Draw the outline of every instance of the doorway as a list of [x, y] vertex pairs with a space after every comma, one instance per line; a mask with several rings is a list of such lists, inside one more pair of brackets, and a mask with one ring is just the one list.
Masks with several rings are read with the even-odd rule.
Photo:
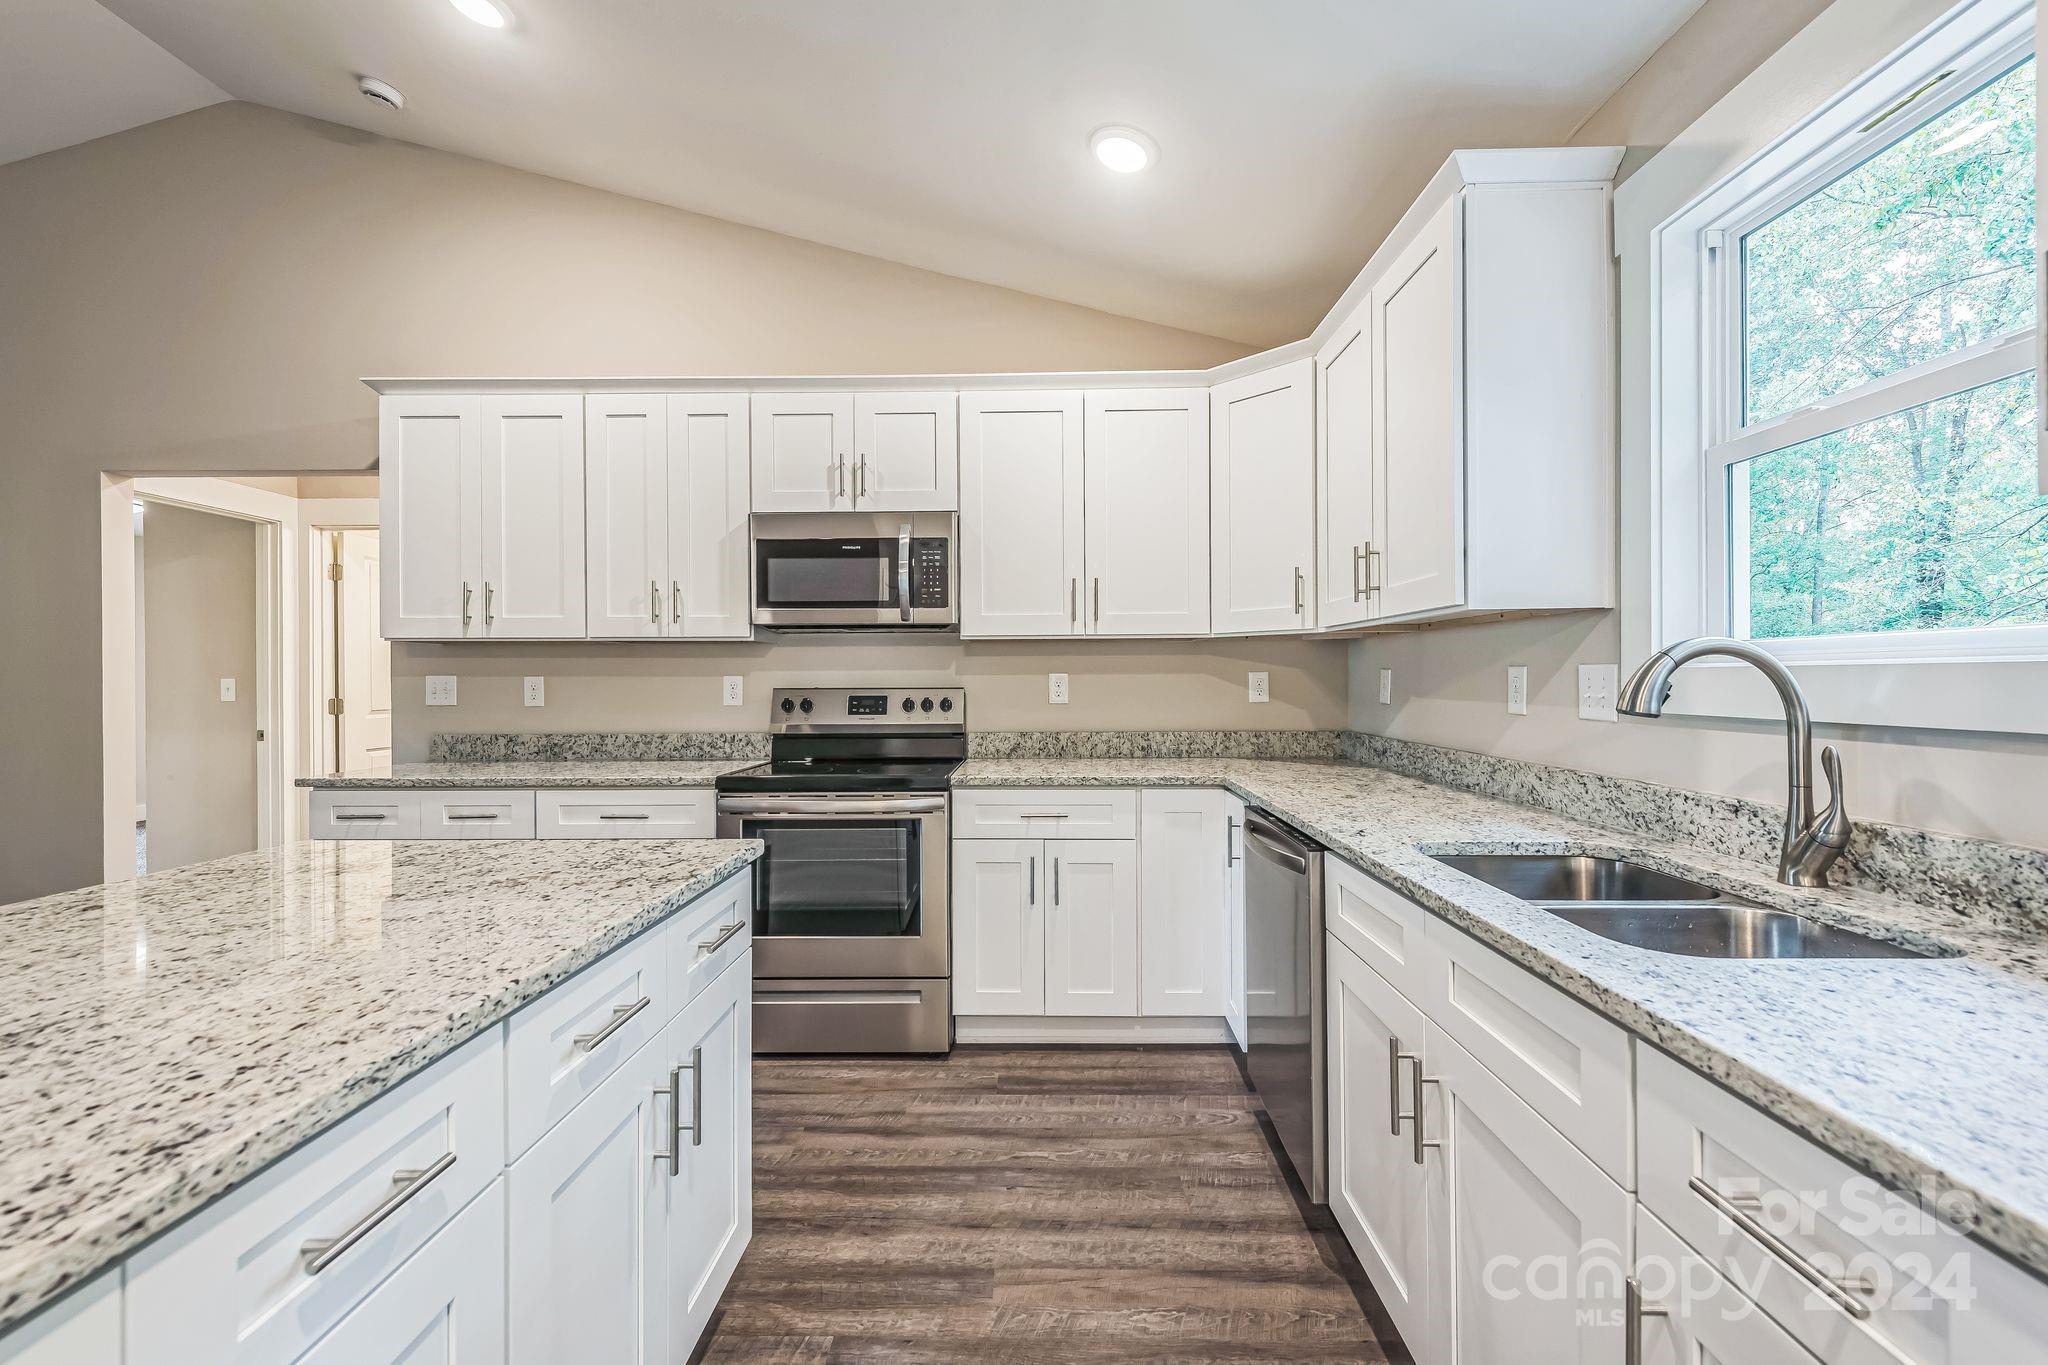
[[317, 646], [321, 656], [315, 670], [326, 688], [322, 709], [321, 762], [327, 773], [353, 772], [389, 764], [392, 746], [390, 646], [382, 635], [379, 615], [381, 596], [379, 533], [375, 527], [315, 528], [327, 555], [323, 578], [323, 626]]

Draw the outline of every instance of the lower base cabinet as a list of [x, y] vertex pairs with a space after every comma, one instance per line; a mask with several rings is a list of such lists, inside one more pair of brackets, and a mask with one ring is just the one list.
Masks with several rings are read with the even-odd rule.
[[496, 1365], [506, 1359], [505, 1186], [500, 1178], [379, 1287], [300, 1360], [302, 1365], [360, 1365], [364, 1362], [442, 1362], [448, 1365]]
[[1704, 1365], [1715, 1361], [1748, 1365], [1819, 1365], [1815, 1357], [1653, 1216], [1639, 1207], [1636, 1216], [1636, 1277], [1624, 1322], [1637, 1353], [1626, 1358], [1641, 1365]]
[[726, 969], [712, 987], [684, 1010], [660, 1040], [670, 1068], [668, 1085], [685, 1105], [680, 1122], [688, 1127], [676, 1146], [679, 1159], [666, 1168], [664, 1220], [667, 1232], [666, 1299], [671, 1360], [686, 1360], [701, 1336], [750, 1239], [752, 1230], [752, 963], [750, 954]]

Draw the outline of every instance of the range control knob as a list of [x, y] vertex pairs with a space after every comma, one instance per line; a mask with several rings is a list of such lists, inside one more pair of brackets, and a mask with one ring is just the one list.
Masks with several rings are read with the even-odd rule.
[[925, 697], [921, 703], [921, 710], [927, 713], [931, 712], [934, 708], [934, 703], [931, 697]]
[[796, 709], [796, 704], [792, 699], [785, 697], [780, 701], [780, 709], [784, 714], [788, 714], [792, 712]]
[[802, 712], [808, 714], [813, 711], [814, 705], [811, 699], [807, 697], [802, 699], [799, 705]]
[[943, 698], [939, 701], [939, 710], [942, 712], [950, 712], [953, 708], [953, 700], [949, 697]]
[[915, 702], [910, 697], [905, 697], [901, 704], [901, 709], [907, 713], [912, 712], [915, 708]]

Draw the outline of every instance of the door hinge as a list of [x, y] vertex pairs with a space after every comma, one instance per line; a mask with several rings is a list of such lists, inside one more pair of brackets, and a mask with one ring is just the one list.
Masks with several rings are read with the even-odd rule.
[[327, 699], [326, 706], [326, 713], [330, 716], [340, 716], [344, 714], [343, 700], [338, 697]]
[[331, 581], [341, 581], [343, 577], [343, 565], [339, 562], [330, 562], [327, 567], [326, 577]]

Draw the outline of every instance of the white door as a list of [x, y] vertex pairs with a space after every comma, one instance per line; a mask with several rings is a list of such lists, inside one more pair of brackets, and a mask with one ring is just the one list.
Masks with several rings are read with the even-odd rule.
[[1211, 390], [1211, 630], [1219, 635], [1301, 630], [1315, 624], [1315, 433], [1313, 424], [1315, 363], [1306, 358], [1219, 385]]
[[756, 512], [825, 511], [852, 507], [853, 396], [845, 393], [774, 393], [754, 393], [751, 402], [752, 469], [752, 510]]
[[642, 638], [663, 635], [667, 618], [665, 594], [670, 576], [668, 561], [669, 401], [668, 396], [591, 394], [585, 400], [587, 539], [587, 634], [592, 638]]
[[950, 511], [959, 508], [958, 465], [958, 395], [953, 391], [861, 393], [855, 396], [855, 453], [851, 487], [854, 508], [875, 511]]
[[585, 634], [585, 554], [583, 401], [580, 395], [486, 396], [481, 406], [483, 634], [490, 638], [529, 639], [580, 638]]
[[1240, 798], [1226, 793], [1224, 802], [1227, 870], [1225, 898], [1229, 945], [1224, 1014], [1231, 1033], [1241, 1051], [1248, 1046], [1246, 959], [1246, 931], [1244, 826], [1245, 804]]
[[1077, 391], [973, 393], [960, 394], [961, 447], [960, 458], [962, 635], [966, 637], [1044, 637], [1082, 633], [1084, 465], [1082, 395]]
[[1085, 409], [1085, 554], [1088, 578], [1080, 611], [1089, 631], [1094, 634], [1200, 636], [1209, 630], [1208, 392], [1204, 389], [1098, 391], [1087, 394]]
[[1226, 827], [1225, 792], [1212, 788], [1145, 789], [1140, 796], [1140, 873], [1141, 1013], [1150, 1016], [1221, 1016], [1226, 1010], [1229, 930], [1226, 916], [1229, 844]]
[[385, 553], [381, 625], [390, 639], [458, 639], [482, 635], [481, 611], [477, 600], [482, 591], [481, 406], [476, 396], [387, 396], [380, 400], [380, 523]]
[[337, 751], [343, 771], [359, 770], [389, 762], [392, 746], [392, 713], [390, 647], [380, 629], [381, 575], [380, 534], [375, 530], [348, 530], [335, 533], [335, 561], [341, 575], [336, 588], [338, 615], [336, 672], [341, 702]]
[[1135, 1016], [1138, 1012], [1139, 964], [1139, 871], [1136, 842], [1128, 840], [1069, 840], [1046, 840], [1043, 848], [1048, 906], [1045, 915], [1045, 1014], [1059, 1016]]
[[668, 399], [668, 458], [666, 488], [667, 564], [664, 632], [682, 638], [749, 638], [752, 634], [748, 529], [750, 450], [748, 401], [745, 394], [679, 394]]
[[1414, 1162], [1412, 1103], [1416, 1061], [1427, 1065], [1424, 1016], [1338, 939], [1327, 938], [1326, 1026], [1329, 1206], [1403, 1338], [1417, 1353], [1429, 1334], [1429, 1211], [1425, 1174]]
[[667, 1052], [650, 1042], [515, 1162], [508, 1172], [509, 1359], [516, 1365], [549, 1365], [568, 1360], [618, 1362], [622, 1365], [665, 1365], [667, 1354], [665, 1207], [670, 1177], [666, 1160], [672, 1110], [656, 1089], [669, 1083]]
[[1318, 575], [1319, 622], [1323, 627], [1342, 626], [1370, 619], [1378, 610], [1372, 584], [1377, 477], [1373, 412], [1373, 301], [1369, 296], [1343, 323], [1317, 354], [1317, 456], [1320, 571]]
[[1043, 842], [1036, 840], [964, 840], [953, 843], [953, 999], [955, 1015], [1043, 1015], [1046, 1003], [1045, 937], [1043, 897], [1049, 897]]
[[751, 954], [727, 964], [719, 976], [670, 1026], [659, 1041], [677, 1083], [678, 1123], [691, 1129], [678, 1137], [681, 1156], [671, 1176], [665, 1164], [668, 1258], [666, 1292], [670, 1359], [686, 1359], [694, 1349], [751, 1236], [752, 1100]]
[[1452, 198], [1376, 284], [1374, 299], [1374, 351], [1379, 361], [1374, 396], [1380, 452], [1381, 481], [1375, 547], [1381, 553], [1372, 568], [1380, 616], [1396, 616], [1454, 605], [1464, 600], [1463, 551], [1462, 286], [1456, 248], [1462, 198]]
[[1430, 1331], [1415, 1348], [1418, 1361], [1448, 1365], [1608, 1365], [1623, 1358], [1622, 1287], [1615, 1269], [1631, 1265], [1632, 1197], [1435, 1024], [1429, 1022], [1424, 1052], [1429, 1083], [1419, 1100], [1427, 1140], [1441, 1144], [1423, 1152], [1430, 1202]]

